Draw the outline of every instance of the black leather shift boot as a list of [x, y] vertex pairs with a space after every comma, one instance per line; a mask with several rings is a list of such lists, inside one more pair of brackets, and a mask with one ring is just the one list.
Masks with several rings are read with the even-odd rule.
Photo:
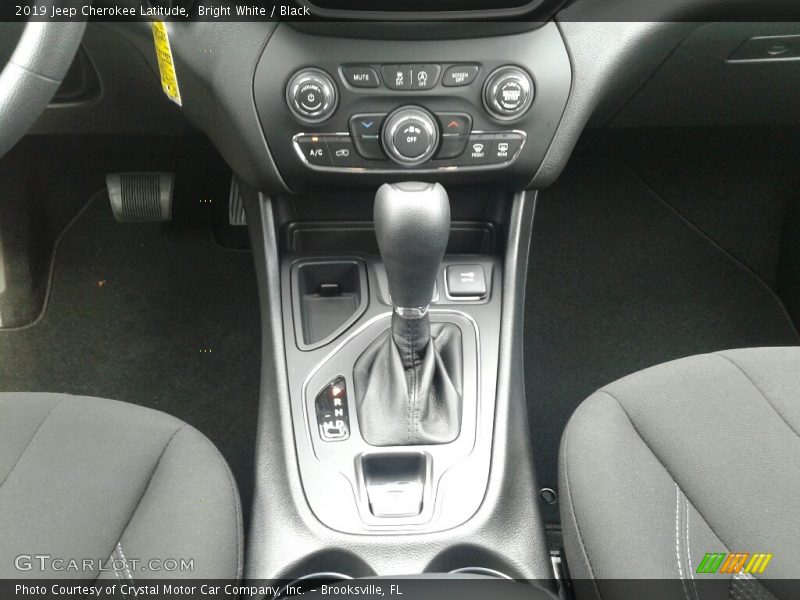
[[377, 446], [441, 444], [451, 442], [457, 438], [461, 427], [462, 401], [462, 345], [460, 329], [451, 323], [430, 324], [428, 317], [408, 320], [393, 313], [392, 329], [384, 333], [369, 346], [356, 362], [354, 376], [356, 403], [361, 433], [367, 443]]

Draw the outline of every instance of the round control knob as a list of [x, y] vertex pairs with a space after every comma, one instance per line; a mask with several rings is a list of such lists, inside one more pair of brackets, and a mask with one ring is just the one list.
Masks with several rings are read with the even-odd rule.
[[531, 105], [534, 95], [534, 87], [530, 76], [523, 70], [517, 67], [506, 66], [498, 68], [488, 77], [484, 88], [483, 99], [486, 110], [496, 118], [502, 120], [510, 120], [521, 116]]
[[302, 69], [292, 77], [287, 87], [286, 98], [290, 110], [301, 120], [311, 123], [318, 123], [327, 119], [335, 111], [337, 100], [337, 91], [335, 83], [326, 73], [318, 69]]
[[419, 165], [429, 159], [436, 150], [439, 139], [439, 132], [436, 120], [429, 112], [422, 108], [410, 106], [399, 108], [388, 116], [384, 125], [382, 137], [384, 149], [391, 158], [402, 165], [411, 166]]

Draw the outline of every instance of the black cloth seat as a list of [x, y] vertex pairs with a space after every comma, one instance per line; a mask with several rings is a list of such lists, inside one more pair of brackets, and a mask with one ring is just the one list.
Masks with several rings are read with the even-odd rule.
[[[585, 400], [570, 419], [562, 438], [559, 469], [561, 512], [566, 557], [573, 579], [592, 582], [578, 587], [593, 597], [612, 598], [613, 579], [683, 579], [675, 589], [687, 600], [698, 600], [709, 587], [701, 583], [711, 576], [730, 585], [733, 579], [754, 579], [760, 586], [759, 597], [787, 597], [779, 581], [800, 580], [800, 347], [736, 349], [682, 359], [641, 371], [606, 386]], [[768, 553], [773, 555], [764, 573], [703, 574], [696, 571], [707, 553]], [[752, 589], [740, 597], [754, 597]], [[738, 596], [732, 586], [730, 597]]]
[[[0, 401], [0, 578], [111, 578], [133, 580], [148, 578], [236, 579], [241, 576], [243, 547], [240, 500], [233, 476], [215, 446], [198, 431], [179, 420], [161, 412], [122, 402], [87, 397], [42, 393], [2, 393]], [[50, 555], [43, 571], [39, 560], [24, 557], [36, 554]], [[78, 560], [79, 570], [69, 569], [71, 560]], [[83, 568], [83, 559], [94, 559], [91, 566]]]

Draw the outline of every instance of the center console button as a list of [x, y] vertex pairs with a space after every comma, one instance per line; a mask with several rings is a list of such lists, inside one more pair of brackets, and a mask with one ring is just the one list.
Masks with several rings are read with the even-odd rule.
[[487, 292], [487, 287], [485, 275], [482, 265], [478, 264], [467, 264], [465, 265], [449, 265], [446, 269], [446, 279], [448, 295], [453, 298], [482, 298], [486, 296]]
[[377, 88], [380, 84], [377, 72], [372, 67], [366, 66], [350, 66], [342, 68], [342, 72], [347, 82], [354, 87], [367, 88]]
[[329, 151], [324, 139], [322, 137], [314, 135], [304, 135], [294, 141], [307, 162], [313, 165], [320, 166], [332, 166], [332, 163]]
[[424, 154], [431, 145], [432, 141], [432, 136], [421, 121], [417, 119], [409, 119], [398, 127], [395, 131], [392, 137], [393, 146], [399, 154], [411, 160], [415, 160]]
[[412, 89], [419, 90], [425, 90], [434, 88], [437, 85], [441, 68], [438, 64], [420, 64], [418, 65], [412, 65], [411, 72], [411, 77]]
[[349, 136], [327, 136], [326, 141], [330, 156], [334, 166], [339, 167], [363, 167], [364, 163], [360, 156], [356, 152], [355, 147]]
[[500, 164], [511, 160], [522, 145], [522, 135], [514, 132], [508, 133], [496, 133], [490, 148], [487, 162], [491, 164]]
[[470, 133], [472, 120], [468, 114], [462, 113], [436, 113], [443, 136], [456, 135], [466, 135]]
[[509, 120], [518, 118], [530, 107], [534, 96], [534, 87], [530, 76], [519, 67], [507, 66], [495, 70], [487, 79], [484, 89], [484, 105], [488, 112], [498, 120]]
[[469, 138], [466, 151], [458, 162], [461, 164], [469, 166], [483, 165], [487, 163], [489, 154], [494, 138], [494, 134], [471, 134]]
[[334, 111], [337, 103], [337, 87], [327, 74], [319, 69], [310, 68], [301, 70], [292, 77], [286, 89], [286, 98], [289, 108], [300, 120], [311, 123], [321, 122], [329, 118]]
[[442, 132], [442, 141], [436, 157], [438, 159], [454, 158], [462, 154], [468, 141], [472, 122], [470, 115], [463, 113], [435, 113]]
[[295, 94], [295, 100], [298, 106], [304, 111], [310, 113], [316, 112], [320, 110], [324, 104], [325, 98], [325, 93], [321, 84], [313, 81], [309, 81], [301, 85], [297, 90]]
[[504, 111], [511, 112], [517, 111], [524, 103], [527, 96], [522, 84], [518, 81], [511, 78], [500, 83], [494, 91], [493, 99], [495, 104], [503, 109]]
[[364, 159], [382, 160], [386, 159], [381, 146], [380, 137], [380, 132], [383, 121], [387, 113], [366, 113], [352, 116], [349, 123], [349, 130], [357, 151]]
[[466, 86], [474, 81], [479, 70], [478, 65], [452, 65], [446, 69], [442, 79], [442, 85], [446, 87], [451, 87]]
[[410, 65], [385, 65], [381, 67], [382, 76], [386, 86], [390, 89], [395, 90], [408, 90], [412, 89], [412, 70]]
[[438, 145], [439, 135], [439, 130], [435, 119], [428, 111], [420, 107], [406, 106], [398, 109], [388, 116], [383, 127], [382, 139], [384, 148], [389, 156], [399, 163], [408, 166], [414, 166], [422, 163], [431, 158]]

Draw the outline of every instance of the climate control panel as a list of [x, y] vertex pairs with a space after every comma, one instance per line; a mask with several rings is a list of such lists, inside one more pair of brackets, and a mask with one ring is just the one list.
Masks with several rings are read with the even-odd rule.
[[422, 180], [461, 183], [499, 182], [516, 187], [528, 184], [542, 162], [563, 113], [571, 83], [569, 59], [557, 28], [549, 23], [520, 35], [462, 40], [412, 40], [349, 39], [309, 35], [286, 26], [278, 28], [270, 40], [256, 70], [254, 85], [255, 104], [274, 163], [290, 190], [301, 190], [335, 186], [374, 186], [387, 181], [406, 179], [412, 174]]
[[480, 131], [471, 129], [472, 117], [462, 113], [429, 113], [421, 107], [401, 107], [389, 115], [382, 113], [359, 114], [351, 116], [349, 131], [329, 134], [300, 133], [293, 138], [296, 152], [309, 167], [322, 170], [339, 169], [386, 170], [423, 165], [430, 169], [451, 170], [461, 168], [498, 168], [512, 162], [520, 152], [526, 140], [525, 132], [516, 130]]
[[[471, 132], [472, 120], [471, 114], [443, 112], [434, 114], [421, 105], [403, 105], [388, 113], [355, 114], [348, 117], [349, 131], [331, 134], [302, 133], [293, 137], [295, 149], [306, 164], [313, 168], [330, 169], [387, 169], [396, 165], [402, 168], [425, 166], [430, 169], [478, 167], [498, 168], [513, 160], [525, 141], [525, 134], [521, 131]], [[339, 72], [344, 83], [353, 87], [374, 89], [383, 86], [392, 91], [432, 90], [439, 85], [443, 65], [432, 63], [401, 65], [351, 65], [340, 67]], [[519, 67], [504, 66], [494, 70], [485, 80], [482, 93], [483, 109], [497, 121], [511, 121], [523, 115], [530, 107], [534, 98], [534, 86], [530, 75]], [[336, 109], [338, 90], [331, 76], [318, 68], [304, 68], [292, 76], [287, 87], [286, 98], [291, 112], [303, 123], [320, 123], [330, 117]], [[474, 84], [480, 71], [480, 64], [446, 65], [441, 83], [445, 87], [459, 87]]]

